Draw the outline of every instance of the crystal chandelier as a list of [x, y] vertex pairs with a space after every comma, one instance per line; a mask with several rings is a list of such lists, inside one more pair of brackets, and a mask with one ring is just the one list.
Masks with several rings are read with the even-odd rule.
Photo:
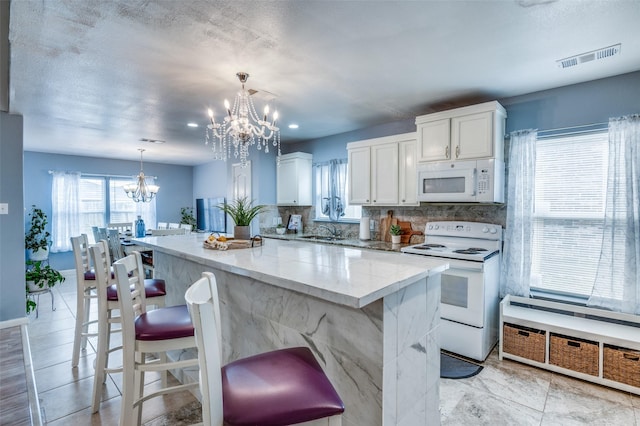
[[242, 85], [242, 89], [237, 93], [232, 110], [230, 106], [229, 101], [225, 99], [224, 103], [227, 114], [221, 123], [216, 123], [212, 109], [207, 110], [210, 120], [206, 130], [206, 144], [211, 146], [215, 160], [225, 160], [231, 156], [231, 146], [233, 146], [234, 158], [240, 158], [242, 167], [246, 166], [250, 146], [255, 144], [260, 151], [264, 146], [264, 152], [268, 154], [270, 141], [277, 149], [278, 160], [281, 154], [280, 147], [280, 133], [276, 123], [278, 116], [278, 111], [274, 112], [269, 122], [269, 105], [265, 106], [262, 118], [257, 114], [249, 91], [245, 89], [245, 83], [249, 77], [249, 73], [237, 72], [237, 76]]
[[124, 185], [123, 188], [127, 195], [129, 197], [135, 202], [151, 202], [159, 190], [159, 186], [147, 183], [143, 170], [143, 165], [142, 156], [145, 149], [138, 149], [140, 152], [140, 158], [141, 168], [140, 172], [135, 179], [134, 182]]

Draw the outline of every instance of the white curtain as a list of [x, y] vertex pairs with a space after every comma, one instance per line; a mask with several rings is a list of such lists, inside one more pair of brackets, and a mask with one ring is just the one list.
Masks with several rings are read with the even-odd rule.
[[604, 232], [600, 258], [593, 290], [587, 305], [602, 307], [617, 311], [634, 314], [640, 314], [640, 115], [633, 115], [609, 120], [609, 155]]
[[535, 191], [535, 169], [537, 130], [521, 130], [510, 134], [510, 149], [508, 165], [507, 213], [500, 284], [500, 294], [502, 298], [508, 294], [528, 297], [530, 288], [532, 256], [532, 249], [531, 245], [533, 228], [533, 222]]
[[80, 235], [79, 192], [80, 172], [70, 172], [54, 171], [52, 185], [52, 243], [51, 252], [63, 252], [72, 250], [70, 237]]
[[322, 214], [327, 215], [331, 221], [337, 221], [345, 215], [345, 210], [347, 206], [346, 193], [346, 185], [347, 163], [347, 159], [333, 159], [327, 163], [315, 164], [320, 172], [317, 176], [320, 180], [320, 184], [316, 186], [320, 194]]

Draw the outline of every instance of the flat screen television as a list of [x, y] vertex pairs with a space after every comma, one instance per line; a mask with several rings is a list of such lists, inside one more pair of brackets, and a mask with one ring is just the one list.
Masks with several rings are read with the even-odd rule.
[[202, 231], [211, 232], [218, 232], [222, 233], [226, 232], [226, 215], [218, 206], [225, 203], [225, 197], [219, 197], [217, 198], [206, 198], [196, 199], [196, 211], [197, 229]]

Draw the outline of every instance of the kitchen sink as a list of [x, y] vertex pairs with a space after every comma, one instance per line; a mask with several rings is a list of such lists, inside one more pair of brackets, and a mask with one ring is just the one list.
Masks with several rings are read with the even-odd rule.
[[300, 237], [300, 239], [312, 240], [317, 241], [338, 241], [346, 239], [342, 237], [327, 236], [313, 235], [308, 235]]

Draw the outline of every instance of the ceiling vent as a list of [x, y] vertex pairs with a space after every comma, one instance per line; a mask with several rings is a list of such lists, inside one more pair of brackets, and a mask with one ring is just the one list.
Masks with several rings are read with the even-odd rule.
[[570, 57], [555, 61], [559, 68], [568, 68], [576, 66], [583, 63], [590, 62], [596, 60], [600, 60], [606, 58], [611, 57], [620, 53], [621, 48], [621, 44], [618, 44], [585, 53]]

